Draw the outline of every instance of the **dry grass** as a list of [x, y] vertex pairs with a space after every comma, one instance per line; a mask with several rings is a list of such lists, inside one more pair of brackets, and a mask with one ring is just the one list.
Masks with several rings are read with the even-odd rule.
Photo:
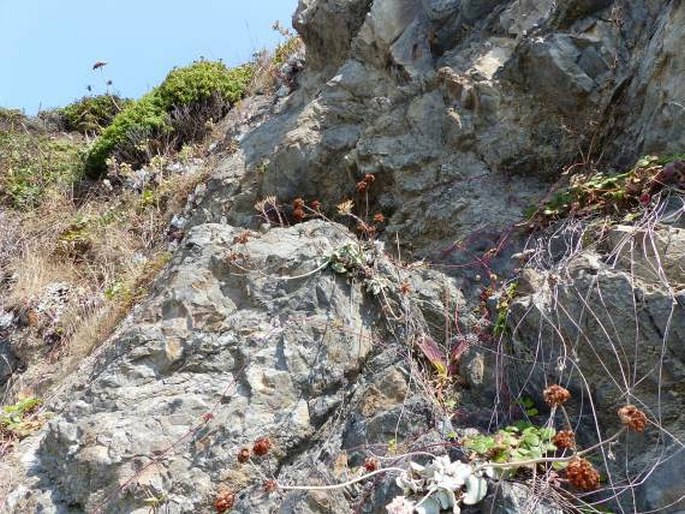
[[[79, 362], [108, 337], [134, 304], [142, 299], [155, 276], [168, 260], [167, 250], [169, 223], [173, 215], [182, 211], [189, 193], [207, 176], [212, 165], [204, 148], [198, 146], [178, 156], [182, 160], [189, 155], [208, 158], [204, 165], [183, 173], [168, 173], [165, 167], [174, 156], [159, 157], [157, 180], [147, 185], [142, 192], [124, 188], [108, 189], [101, 183], [77, 195], [69, 184], [57, 181], [43, 192], [39, 205], [32, 208], [0, 210], [0, 228], [4, 228], [0, 237], [0, 278], [6, 285], [0, 292], [0, 309], [13, 312], [20, 323], [13, 335], [13, 349], [27, 368], [22, 374], [14, 373], [0, 394], [4, 404], [13, 401], [20, 392], [41, 395], [75, 369]], [[69, 293], [57, 315], [40, 307], [45, 301], [47, 288], [64, 283]]]
[[277, 89], [279, 76], [281, 67], [286, 63], [292, 55], [304, 55], [304, 44], [299, 36], [293, 35], [289, 32], [281, 32], [287, 39], [282, 43], [273, 51], [264, 50], [255, 54], [254, 59], [255, 72], [253, 80], [248, 89], [250, 94], [261, 93], [272, 93]]

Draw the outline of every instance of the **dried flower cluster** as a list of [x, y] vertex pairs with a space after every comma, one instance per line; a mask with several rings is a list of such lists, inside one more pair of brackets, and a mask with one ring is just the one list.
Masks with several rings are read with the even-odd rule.
[[368, 224], [362, 221], [360, 221], [357, 225], [357, 230], [362, 233], [366, 236], [370, 238], [371, 238], [375, 235], [377, 230], [375, 226], [373, 225]]
[[[262, 217], [265, 222], [270, 223], [275, 222], [280, 226], [284, 226], [284, 221], [277, 198], [274, 196], [268, 196], [257, 202], [254, 207], [259, 213], [260, 211]], [[276, 218], [272, 221], [272, 215]]]
[[586, 491], [597, 489], [599, 487], [600, 477], [599, 473], [590, 462], [583, 458], [577, 457], [570, 461], [566, 469], [566, 476], [571, 484], [578, 489]]
[[293, 200], [293, 219], [296, 221], [302, 221], [305, 217], [305, 213], [304, 209], [305, 205], [305, 201], [299, 197]]
[[217, 512], [222, 513], [227, 511], [233, 507], [235, 502], [235, 495], [231, 490], [226, 490], [219, 493], [215, 499], [214, 506]]
[[234, 237], [233, 242], [235, 244], [245, 244], [248, 242], [250, 235], [250, 231], [247, 230], [243, 231]]
[[571, 396], [569, 391], [563, 387], [555, 384], [547, 388], [543, 391], [544, 401], [551, 407], [556, 407], [565, 403]]
[[250, 458], [251, 454], [250, 450], [247, 448], [243, 448], [238, 452], [238, 456], [237, 459], [239, 463], [243, 464], [247, 462]]
[[268, 437], [261, 437], [255, 441], [254, 445], [252, 450], [255, 455], [260, 456], [264, 456], [269, 452], [272, 447], [272, 443]]
[[337, 210], [340, 215], [347, 215], [351, 214], [354, 204], [353, 200], [349, 199], [340, 203], [336, 206]]
[[575, 435], [573, 431], [569, 430], [561, 430], [553, 437], [552, 441], [555, 446], [559, 449], [571, 449], [575, 447]]
[[633, 405], [628, 405], [618, 409], [618, 415], [624, 426], [631, 430], [638, 432], [643, 432], [647, 423], [647, 417], [644, 412], [643, 412]]
[[366, 471], [368, 472], [372, 472], [378, 470], [380, 466], [379, 460], [373, 457], [367, 457], [364, 462], [363, 466]]
[[277, 484], [276, 480], [270, 479], [271, 480], [267, 480], [264, 484], [264, 491], [268, 493], [272, 492], [278, 488], [278, 484]]
[[359, 193], [363, 193], [367, 191], [371, 184], [375, 181], [375, 177], [373, 174], [367, 173], [364, 177], [360, 182], [358, 182], [356, 186]]

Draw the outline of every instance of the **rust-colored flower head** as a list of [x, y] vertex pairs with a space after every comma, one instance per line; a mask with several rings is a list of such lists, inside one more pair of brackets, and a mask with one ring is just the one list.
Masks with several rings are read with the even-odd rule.
[[255, 455], [262, 456], [266, 455], [272, 447], [272, 443], [268, 437], [261, 437], [255, 441], [254, 445], [252, 450]]
[[367, 224], [363, 222], [359, 222], [356, 228], [360, 232], [365, 235], [369, 237], [371, 237], [375, 234], [377, 230], [375, 226]]
[[363, 465], [364, 469], [368, 472], [372, 472], [378, 470], [380, 466], [379, 460], [373, 457], [367, 457], [364, 461]]
[[544, 401], [551, 407], [555, 407], [561, 405], [567, 401], [570, 397], [570, 392], [563, 387], [555, 384], [547, 388], [543, 391]]
[[385, 216], [381, 213], [376, 213], [373, 218], [374, 222], [379, 223], [384, 223], [385, 221]]
[[264, 487], [265, 492], [269, 493], [272, 492], [278, 488], [278, 484], [277, 484], [276, 480], [270, 479], [265, 482], [263, 487]]
[[293, 219], [296, 221], [302, 221], [305, 217], [305, 212], [302, 208], [298, 207], [293, 210]]
[[300, 197], [298, 197], [294, 199], [292, 204], [294, 209], [300, 209], [304, 208], [305, 204], [305, 201]]
[[590, 462], [585, 459], [576, 457], [570, 461], [566, 469], [566, 476], [571, 484], [578, 489], [586, 491], [597, 489], [599, 487], [600, 477], [599, 473]]
[[227, 490], [219, 493], [216, 498], [214, 504], [215, 509], [218, 513], [222, 513], [227, 511], [232, 508], [235, 502], [235, 495], [231, 490]]
[[618, 409], [618, 415], [624, 426], [631, 430], [638, 432], [643, 432], [647, 424], [647, 417], [644, 412], [643, 412], [633, 405], [628, 405]]
[[356, 186], [359, 193], [363, 193], [367, 191], [371, 183], [375, 182], [375, 177], [373, 174], [367, 173], [362, 180], [357, 183]]
[[245, 244], [248, 242], [250, 235], [250, 231], [247, 230], [243, 231], [234, 237], [233, 242], [235, 244]]
[[575, 435], [573, 431], [569, 430], [562, 430], [557, 433], [552, 440], [553, 444], [559, 449], [571, 449], [575, 447]]
[[242, 448], [238, 453], [238, 462], [242, 464], [248, 461], [251, 455], [250, 449], [246, 448]]
[[318, 200], [313, 200], [310, 204], [312, 209], [316, 211], [318, 211], [319, 210], [321, 206], [321, 202]]

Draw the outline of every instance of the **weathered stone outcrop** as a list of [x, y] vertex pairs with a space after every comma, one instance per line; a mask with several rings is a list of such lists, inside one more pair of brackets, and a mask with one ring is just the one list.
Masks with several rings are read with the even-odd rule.
[[[302, 2], [294, 20], [308, 43], [308, 60], [315, 65], [305, 88], [290, 99], [290, 107], [282, 116], [263, 125], [243, 140], [241, 155], [227, 169], [248, 171], [237, 195], [213, 195], [204, 218], [216, 222], [222, 217], [241, 225], [253, 218], [252, 204], [260, 198], [272, 194], [286, 202], [297, 196], [317, 198], [330, 206], [346, 197], [356, 198], [356, 182], [368, 172], [377, 177], [371, 195], [373, 206], [389, 217], [388, 234], [399, 233], [405, 247], [435, 260], [458, 238], [475, 237], [474, 244], [490, 245], [495, 234], [520, 219], [522, 210], [541, 197], [568, 164], [601, 159], [605, 167], [626, 167], [643, 153], [679, 151], [685, 143], [682, 124], [685, 89], [679, 77], [684, 65], [677, 49], [683, 40], [682, 21], [685, 10], [680, 2], [655, 3], [642, 0], [624, 6], [614, 2], [551, 2], [544, 0], [483, 2], [378, 0], [374, 2], [346, 2], [347, 10], [340, 14], [341, 2]], [[236, 170], [214, 186], [218, 189], [236, 189]], [[369, 13], [361, 18], [357, 11], [367, 4]]]
[[[382, 305], [402, 311], [413, 307], [412, 322], [422, 325], [423, 313], [438, 317], [446, 308], [442, 301], [458, 307], [464, 302], [450, 280], [426, 270], [407, 274], [369, 247], [362, 254], [369, 278], [382, 289], [377, 300], [365, 290], [364, 283], [322, 266], [337, 248], [362, 248], [344, 226], [314, 220], [295, 227], [248, 234], [227, 225], [199, 225], [190, 232], [152, 296], [74, 381], [82, 390], [75, 401], [70, 393], [52, 402], [62, 413], [50, 424], [39, 447], [25, 450], [35, 467], [34, 489], [23, 499], [21, 489], [9, 500], [10, 510], [60, 512], [71, 504], [78, 511], [143, 512], [146, 498], [163, 498], [174, 512], [197, 512], [210, 507], [220, 483], [238, 490], [245, 487], [234, 512], [273, 512], [278, 504], [288, 505], [286, 512], [321, 512], [324, 505], [336, 512], [349, 512], [350, 504], [342, 493], [262, 496], [264, 480], [276, 474], [281, 481], [335, 480], [333, 462], [342, 458], [357, 466], [362, 463], [366, 447], [386, 444], [389, 439], [421, 437], [436, 423], [434, 408], [411, 377], [411, 362], [405, 358], [406, 347], [387, 338]], [[275, 449], [265, 463], [246, 465], [237, 463], [238, 451], [260, 437], [270, 437]], [[396, 303], [399, 280], [407, 280], [416, 287], [429, 280], [433, 285], [419, 288], [408, 305]]]
[[[682, 192], [672, 195], [669, 213], [613, 227], [607, 237], [590, 236], [582, 224], [546, 234], [533, 244], [518, 229], [525, 208], [544, 198], [580, 166], [601, 160], [604, 169], [630, 167], [640, 154], [681, 152], [685, 144], [685, 55], [685, 3], [680, 1], [534, 0], [301, 0], [293, 22], [307, 44], [307, 67], [302, 88], [273, 106], [267, 98], [249, 100], [231, 113], [235, 121], [225, 140], [239, 147], [193, 195], [183, 216], [188, 232], [152, 294], [49, 402], [55, 416], [41, 435], [20, 445], [15, 487], [3, 506], [9, 512], [142, 512], [161, 504], [169, 512], [208, 512], [221, 486], [237, 491], [235, 513], [379, 512], [398, 491], [390, 477], [340, 490], [263, 492], [264, 483], [325, 484], [346, 480], [369, 454], [409, 440], [413, 449], [444, 445], [448, 434], [476, 424], [483, 428], [524, 394], [538, 399], [544, 385], [560, 381], [571, 389], [580, 442], [587, 446], [619, 429], [615, 409], [630, 401], [645, 409], [653, 423], [644, 435], [631, 434], [600, 453], [610, 481], [606, 489], [630, 511], [679, 512], [682, 477], [685, 314]], [[375, 245], [362, 246], [347, 228], [321, 219], [274, 229], [255, 209], [256, 202], [273, 196], [285, 226], [293, 221], [293, 199], [321, 200], [321, 213], [332, 218], [338, 201], [354, 199], [356, 212], [382, 213], [385, 219], [377, 238], [405, 259], [422, 258], [435, 266], [398, 264]], [[493, 342], [472, 313], [485, 286], [507, 276], [516, 265], [522, 267], [518, 297], [512, 300], [505, 335]], [[450, 385], [458, 411], [437, 404], [420, 370], [429, 365], [415, 345], [417, 334], [429, 335], [451, 353], [460, 376]], [[527, 500], [525, 485], [502, 483], [474, 512], [559, 512], [561, 507]], [[264, 435], [274, 442], [273, 452], [253, 464], [238, 464], [238, 451]], [[325, 261], [345, 247], [356, 263], [346, 274], [335, 273]], [[361, 194], [357, 184], [368, 173], [375, 179]], [[526, 265], [509, 258], [516, 252], [529, 259]]]

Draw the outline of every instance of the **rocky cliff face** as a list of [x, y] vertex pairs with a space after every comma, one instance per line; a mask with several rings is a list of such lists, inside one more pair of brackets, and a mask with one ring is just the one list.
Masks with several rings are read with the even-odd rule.
[[[648, 199], [638, 217], [596, 232], [584, 221], [565, 223], [531, 238], [517, 228], [527, 206], [545, 201], [578, 170], [629, 168], [641, 154], [672, 154], [685, 148], [685, 4], [679, 1], [534, 0], [301, 0], [293, 22], [307, 44], [307, 65], [300, 89], [274, 106], [254, 98], [243, 105], [243, 120], [226, 133], [240, 147], [194, 196], [186, 237], [150, 296], [55, 395], [49, 408], [57, 414], [40, 435], [21, 443], [4, 509], [9, 512], [209, 512], [222, 487], [236, 492], [234, 512], [267, 513], [381, 512], [398, 491], [390, 477], [341, 489], [264, 492], [263, 483], [274, 478], [281, 484], [327, 484], [346, 481], [370, 454], [393, 461], [406, 453], [438, 447], [467, 427], [490, 428], [512, 414], [518, 398], [531, 397], [542, 405], [541, 391], [550, 383], [564, 383], [573, 392], [571, 422], [585, 448], [621, 428], [614, 411], [626, 402], [646, 410], [651, 423], [643, 435], [630, 434], [601, 449], [598, 462], [606, 476], [602, 490], [586, 502], [611, 498], [611, 508], [672, 513], [684, 509], [682, 388], [685, 378], [685, 234], [682, 183]], [[501, 481], [476, 512], [560, 512], [565, 504], [530, 500], [529, 490]], [[495, 339], [489, 337], [484, 318], [490, 293], [510, 274], [520, 274], [519, 290]], [[362, 243], [348, 228], [330, 221], [337, 204], [349, 198], [361, 219], [381, 213], [376, 243]], [[452, 382], [435, 382], [427, 340], [433, 342], [451, 368]], [[267, 456], [241, 465], [238, 451], [267, 436], [274, 446]], [[323, 216], [298, 224], [296, 198], [321, 201]], [[550, 498], [549, 481], [527, 482]]]

